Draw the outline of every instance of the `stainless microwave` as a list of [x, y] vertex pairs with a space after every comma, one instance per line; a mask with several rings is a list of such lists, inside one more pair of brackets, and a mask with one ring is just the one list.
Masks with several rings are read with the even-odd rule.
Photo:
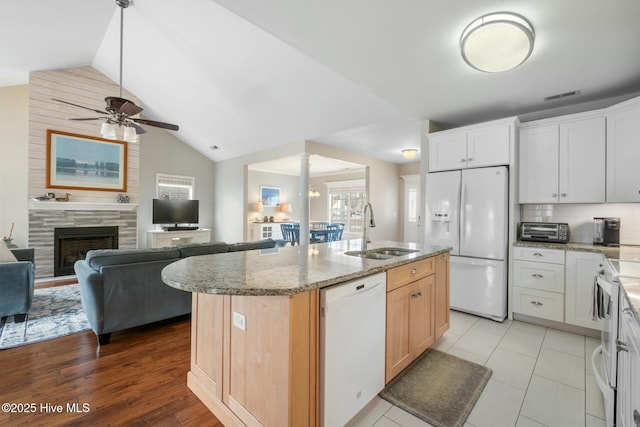
[[568, 243], [570, 236], [570, 231], [568, 223], [551, 223], [529, 222], [524, 222], [520, 224], [519, 231], [519, 236], [520, 240], [527, 241], [552, 242], [555, 243]]

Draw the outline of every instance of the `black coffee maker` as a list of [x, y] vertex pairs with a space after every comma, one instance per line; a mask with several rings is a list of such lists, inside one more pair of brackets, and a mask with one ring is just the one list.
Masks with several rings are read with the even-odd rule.
[[594, 243], [606, 246], [616, 247], [620, 245], [620, 218], [616, 217], [609, 217], [605, 218], [594, 218]]

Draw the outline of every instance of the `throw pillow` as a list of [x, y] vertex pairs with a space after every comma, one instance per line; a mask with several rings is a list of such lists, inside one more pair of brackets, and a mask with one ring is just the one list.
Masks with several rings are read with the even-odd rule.
[[0, 241], [0, 263], [17, 262], [17, 259], [11, 251], [9, 250], [4, 241]]

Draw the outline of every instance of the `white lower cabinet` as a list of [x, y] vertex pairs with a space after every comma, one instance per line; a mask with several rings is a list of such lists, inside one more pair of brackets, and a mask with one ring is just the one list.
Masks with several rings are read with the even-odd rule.
[[275, 240], [279, 240], [283, 239], [281, 228], [281, 223], [254, 223], [252, 230], [252, 240], [256, 241], [270, 238]]
[[564, 250], [526, 247], [514, 247], [514, 267], [513, 312], [559, 322], [564, 322], [564, 276], [565, 272], [564, 259]]
[[555, 321], [563, 322], [563, 313], [564, 295], [560, 293], [542, 291], [530, 288], [514, 287], [514, 311], [522, 314]]
[[565, 311], [565, 323], [592, 329], [600, 329], [601, 325], [601, 320], [594, 321], [591, 314], [592, 298], [592, 293], [594, 277], [601, 268], [605, 257], [599, 253], [574, 251], [566, 251]]
[[601, 329], [601, 320], [593, 321], [591, 313], [594, 277], [601, 268], [604, 261], [603, 253], [576, 250], [550, 249], [532, 246], [530, 247], [514, 247], [513, 278], [513, 312], [581, 327], [597, 330]]

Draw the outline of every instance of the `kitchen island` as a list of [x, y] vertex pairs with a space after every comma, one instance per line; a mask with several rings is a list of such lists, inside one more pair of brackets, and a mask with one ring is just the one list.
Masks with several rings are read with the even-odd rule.
[[[387, 364], [401, 368], [409, 360], [399, 349], [411, 349], [411, 357], [416, 357], [414, 346], [408, 340], [431, 343], [448, 328], [449, 248], [385, 241], [373, 242], [368, 249], [402, 248], [414, 251], [400, 256], [380, 256], [375, 259], [348, 255], [344, 252], [361, 251], [361, 240], [348, 240], [321, 244], [189, 257], [169, 265], [163, 270], [162, 278], [168, 285], [193, 293], [191, 370], [188, 374], [188, 386], [225, 426], [259, 425], [268, 426], [317, 426], [319, 397], [318, 371], [319, 361], [319, 289], [384, 271], [393, 278], [393, 289], [387, 288], [387, 296], [428, 278], [427, 310], [431, 309], [426, 324], [416, 329], [423, 334], [417, 337], [405, 333], [407, 328], [397, 326], [408, 316], [409, 303], [387, 306], [387, 346], [392, 343], [394, 352], [387, 355]], [[399, 360], [389, 364], [389, 355]]]

